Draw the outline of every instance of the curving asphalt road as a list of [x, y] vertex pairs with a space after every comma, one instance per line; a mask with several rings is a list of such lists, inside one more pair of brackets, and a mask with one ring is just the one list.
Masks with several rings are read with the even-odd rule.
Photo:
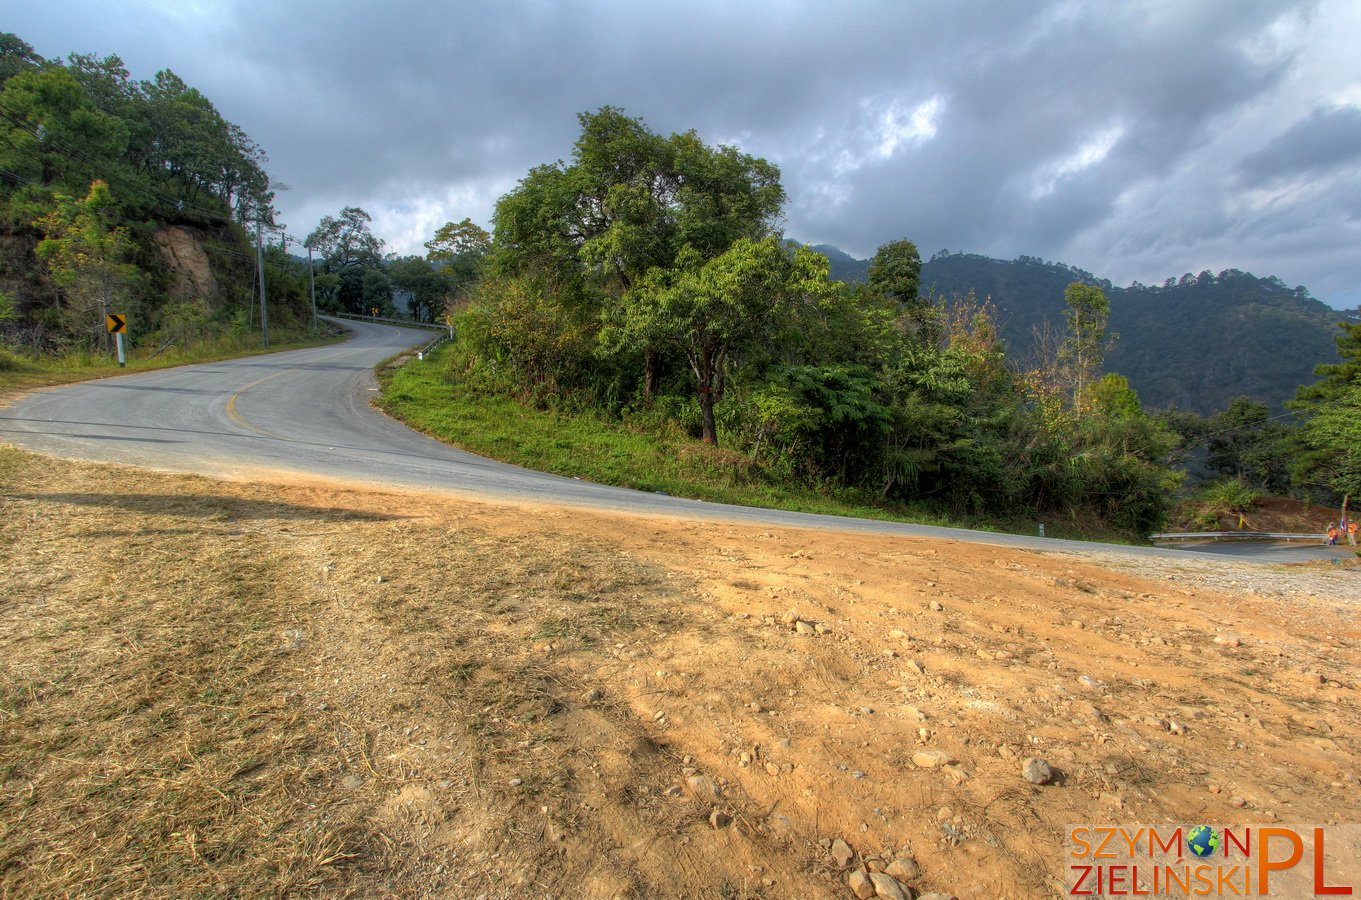
[[[1126, 547], [712, 504], [607, 486], [526, 470], [460, 451], [411, 430], [371, 408], [369, 401], [378, 388], [372, 371], [381, 361], [429, 339], [428, 332], [360, 322], [341, 322], [354, 336], [342, 344], [115, 377], [33, 392], [0, 411], [0, 440], [40, 453], [66, 458], [133, 465], [165, 471], [227, 477], [245, 477], [262, 467], [348, 481], [626, 511], [747, 522], [953, 539], [1045, 550], [1104, 550], [1164, 556], [1186, 555], [1187, 549]], [[1328, 548], [1293, 547], [1252, 555], [1255, 561], [1295, 560]]]

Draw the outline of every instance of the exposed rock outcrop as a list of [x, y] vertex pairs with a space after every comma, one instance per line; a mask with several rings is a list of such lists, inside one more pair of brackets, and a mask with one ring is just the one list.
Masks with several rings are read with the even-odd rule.
[[171, 274], [169, 290], [174, 298], [185, 300], [204, 300], [215, 302], [221, 300], [221, 287], [213, 273], [210, 261], [201, 243], [193, 233], [181, 226], [169, 225], [157, 230], [153, 235], [154, 242]]

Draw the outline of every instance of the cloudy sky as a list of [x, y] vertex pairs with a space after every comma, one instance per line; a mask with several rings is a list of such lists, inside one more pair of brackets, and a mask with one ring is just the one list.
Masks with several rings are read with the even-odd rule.
[[863, 258], [890, 239], [911, 238], [926, 257], [943, 248], [1009, 259], [1022, 254], [1070, 263], [1122, 285], [1229, 267], [1278, 277], [1341, 309], [1361, 304], [1361, 4], [1353, 0], [1013, 0], [819, 0], [422, 0], [119, 0], [0, 0], [0, 30], [13, 31], [49, 58], [76, 52], [120, 55], [137, 79], [170, 67], [266, 149], [271, 177], [291, 187], [277, 201], [290, 232], [303, 235], [346, 205], [363, 206], [389, 250], [414, 254], [442, 223], [467, 217], [489, 227], [494, 202], [534, 165], [570, 157], [579, 113], [614, 104], [662, 134], [694, 128], [708, 144], [728, 143], [780, 165], [787, 194], [785, 234], [808, 243], [830, 243]]

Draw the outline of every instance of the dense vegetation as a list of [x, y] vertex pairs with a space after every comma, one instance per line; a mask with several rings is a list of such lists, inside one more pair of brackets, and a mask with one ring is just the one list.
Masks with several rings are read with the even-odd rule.
[[[166, 69], [148, 81], [134, 81], [118, 57], [72, 54], [65, 62], [41, 59], [19, 36], [0, 33], [0, 334], [12, 353], [43, 354], [90, 351], [106, 343], [105, 313], [124, 314], [132, 343], [158, 347], [259, 330], [255, 234], [278, 236], [264, 152], [238, 127], [222, 118], [209, 99]], [[307, 326], [306, 272], [276, 246], [268, 254], [269, 309], [276, 327]]]
[[[1358, 326], [1355, 314], [1336, 311], [1313, 299], [1304, 287], [1289, 288], [1277, 279], [1231, 270], [1168, 279], [1161, 285], [1117, 288], [1083, 270], [1026, 256], [1007, 262], [972, 254], [940, 252], [923, 265], [921, 279], [926, 291], [953, 297], [972, 291], [990, 298], [998, 310], [999, 331], [1015, 361], [1044, 356], [1060, 338], [1061, 293], [1073, 280], [1101, 288], [1110, 297], [1110, 329], [1117, 334], [1105, 357], [1105, 366], [1126, 376], [1147, 406], [1182, 439], [1169, 461], [1212, 482], [1204, 489], [1211, 500], [1229, 493], [1292, 494], [1321, 502], [1344, 502], [1357, 491], [1355, 413], [1347, 391], [1357, 386]], [[858, 260], [833, 247], [819, 247], [831, 258], [836, 276], [852, 282], [867, 280], [870, 260]]]
[[630, 428], [690, 433], [750, 461], [751, 477], [851, 494], [892, 506], [930, 506], [952, 514], [1017, 521], [1026, 516], [1096, 519], [1135, 535], [1160, 524], [1179, 480], [1166, 459], [1178, 438], [1145, 412], [1123, 378], [1101, 373], [1109, 305], [1102, 290], [1076, 282], [1059, 290], [1068, 328], [1050, 356], [1021, 371], [1008, 367], [992, 308], [969, 295], [943, 302], [922, 296], [920, 255], [909, 240], [884, 245], [871, 263], [866, 284], [850, 286], [830, 278], [826, 256], [782, 242], [776, 227], [784, 197], [774, 165], [727, 147], [708, 147], [693, 133], [659, 136], [618, 109], [581, 115], [581, 133], [569, 161], [534, 168], [498, 205], [485, 275], [462, 313], [449, 381], [490, 395], [512, 396], [538, 406], [603, 414]]
[[[118, 312], [127, 320], [130, 344], [148, 354], [210, 341], [246, 350], [245, 336], [274, 334], [274, 345], [314, 326], [310, 303], [314, 290], [319, 310], [391, 314], [403, 306], [421, 320], [434, 321], [469, 280], [490, 236], [470, 222], [450, 223], [431, 239], [426, 257], [384, 255], [382, 241], [370, 234], [368, 213], [352, 206], [324, 219], [306, 240], [290, 237], [277, 222], [265, 153], [237, 126], [224, 119], [209, 99], [167, 69], [148, 81], [135, 81], [117, 56], [70, 55], [66, 61], [41, 59], [19, 36], [0, 33], [0, 352], [13, 368], [17, 354], [33, 360], [76, 359], [108, 347], [105, 314]], [[315, 281], [310, 260], [286, 251], [290, 240], [316, 253]]]

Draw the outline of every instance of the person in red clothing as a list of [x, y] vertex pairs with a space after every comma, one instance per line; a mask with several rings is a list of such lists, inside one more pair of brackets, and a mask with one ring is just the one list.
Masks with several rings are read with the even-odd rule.
[[1326, 535], [1327, 539], [1326, 543], [1329, 545], [1336, 545], [1341, 532], [1336, 523], [1330, 523], [1327, 530]]
[[1357, 537], [1358, 523], [1354, 519], [1349, 521], [1347, 527], [1347, 536], [1349, 545], [1353, 547], [1357, 547]]

